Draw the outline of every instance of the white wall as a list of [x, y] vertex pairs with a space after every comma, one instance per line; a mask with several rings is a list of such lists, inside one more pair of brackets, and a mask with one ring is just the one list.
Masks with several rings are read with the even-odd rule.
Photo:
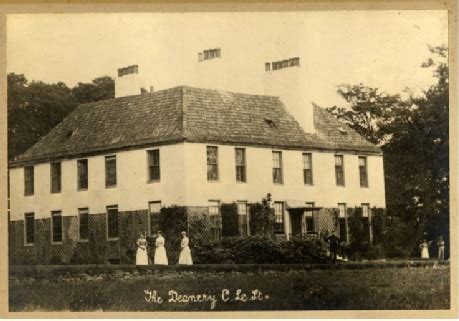
[[186, 143], [185, 148], [186, 170], [187, 175], [186, 186], [187, 205], [204, 205], [210, 200], [219, 200], [223, 202], [230, 202], [238, 200], [246, 200], [250, 202], [260, 201], [267, 193], [271, 193], [274, 201], [297, 200], [307, 202], [315, 202], [316, 206], [323, 207], [337, 207], [337, 203], [347, 203], [348, 207], [353, 206], [359, 206], [363, 203], [370, 203], [370, 206], [385, 207], [385, 197], [383, 167], [383, 156], [368, 156], [368, 172], [369, 188], [360, 187], [358, 160], [359, 154], [344, 154], [345, 187], [336, 186], [335, 177], [335, 161], [333, 152], [318, 152], [312, 151], [313, 165], [313, 186], [304, 185], [302, 151], [295, 150], [282, 150], [283, 172], [284, 184], [276, 184], [272, 182], [272, 149], [266, 148], [246, 147], [247, 183], [237, 183], [235, 175], [235, 146], [208, 144], [218, 147], [219, 169], [219, 182], [207, 182], [206, 144]]
[[105, 155], [100, 156], [88, 157], [88, 179], [89, 187], [87, 191], [77, 191], [77, 160], [63, 160], [61, 164], [62, 180], [62, 193], [50, 194], [50, 163], [35, 165], [35, 191], [33, 196], [24, 196], [24, 168], [13, 168], [10, 173], [11, 185], [11, 220], [22, 220], [25, 212], [35, 212], [35, 218], [44, 218], [49, 217], [52, 210], [62, 210], [63, 215], [77, 215], [78, 208], [87, 207], [91, 213], [104, 213], [107, 205], [113, 205], [117, 204], [120, 211], [136, 210], [148, 208], [148, 202], [160, 200], [166, 206], [175, 204], [184, 206], [185, 202], [184, 184], [181, 182], [184, 178], [184, 144], [160, 146], [160, 165], [161, 177], [160, 182], [147, 183], [147, 149], [117, 152], [117, 185], [113, 188], [105, 188]]
[[24, 171], [22, 167], [11, 169], [11, 220], [22, 220], [25, 212], [34, 212], [36, 218], [48, 218], [52, 210], [62, 210], [63, 215], [77, 215], [78, 208], [88, 207], [91, 213], [104, 213], [107, 205], [117, 204], [120, 211], [146, 209], [149, 201], [161, 201], [164, 206], [174, 205], [207, 206], [209, 200], [219, 200], [223, 202], [231, 202], [241, 200], [252, 202], [260, 201], [267, 193], [271, 193], [274, 201], [283, 201], [292, 200], [315, 203], [318, 207], [337, 207], [337, 203], [345, 203], [350, 207], [368, 203], [372, 206], [385, 207], [383, 165], [382, 156], [368, 156], [369, 188], [361, 188], [359, 180], [358, 154], [344, 154], [345, 178], [345, 187], [337, 187], [335, 181], [334, 152], [313, 152], [313, 186], [305, 186], [303, 182], [303, 168], [302, 151], [282, 150], [284, 184], [279, 185], [272, 182], [272, 149], [264, 148], [246, 147], [247, 183], [237, 183], [235, 175], [235, 146], [218, 145], [219, 169], [219, 182], [207, 182], [206, 144], [190, 143], [160, 146], [160, 158], [161, 180], [157, 183], [147, 183], [147, 149], [117, 152], [117, 186], [113, 188], [105, 188], [105, 155], [88, 157], [89, 179], [89, 187], [87, 191], [77, 191], [77, 160], [62, 160], [62, 192], [57, 194], [50, 194], [50, 163], [35, 165], [35, 192], [33, 196], [24, 196]]

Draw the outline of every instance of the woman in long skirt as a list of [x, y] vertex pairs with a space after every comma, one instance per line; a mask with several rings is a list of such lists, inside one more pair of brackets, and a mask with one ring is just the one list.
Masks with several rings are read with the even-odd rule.
[[189, 239], [187, 236], [185, 231], [181, 232], [182, 237], [181, 246], [181, 250], [179, 258], [178, 264], [187, 265], [191, 265], [193, 264], [192, 260], [191, 253], [189, 246]]
[[429, 252], [428, 247], [429, 249], [429, 244], [426, 240], [422, 240], [424, 241], [420, 244], [421, 254], [421, 259], [429, 259]]
[[147, 245], [147, 241], [144, 233], [141, 233], [139, 238], [136, 243], [137, 243], [136, 261], [136, 265], [148, 265]]
[[165, 248], [165, 240], [163, 236], [162, 237], [162, 232], [159, 231], [155, 243], [156, 249], [154, 257], [154, 264], [159, 265], [168, 265], [168, 261]]

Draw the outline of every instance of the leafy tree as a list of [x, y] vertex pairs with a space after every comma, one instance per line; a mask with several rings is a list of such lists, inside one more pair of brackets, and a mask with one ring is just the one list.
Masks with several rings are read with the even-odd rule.
[[81, 103], [87, 103], [107, 99], [113, 98], [115, 89], [114, 86], [114, 82], [112, 78], [106, 76], [104, 77], [100, 77], [93, 80], [92, 83], [78, 83], [72, 90], [74, 97]]
[[418, 243], [424, 237], [434, 241], [441, 234], [449, 244], [449, 165], [448, 108], [449, 104], [447, 52], [447, 46], [429, 47], [432, 57], [420, 67], [432, 69], [437, 82], [417, 97], [408, 90], [409, 98], [402, 100], [400, 95], [391, 95], [379, 92], [377, 88], [367, 87], [361, 84], [357, 85], [344, 84], [338, 87], [338, 92], [349, 104], [349, 108], [330, 107], [330, 111], [370, 141], [381, 146], [384, 153], [384, 160], [387, 206], [389, 214], [388, 234], [393, 236], [388, 242], [393, 252], [415, 254]]
[[9, 73], [7, 79], [8, 123], [8, 158], [11, 160], [28, 149], [44, 136], [65, 117], [78, 106], [78, 104], [110, 98], [114, 96], [114, 81], [108, 77], [95, 78], [91, 84], [84, 84], [80, 83], [72, 89], [68, 88], [64, 83], [60, 82], [56, 84], [49, 84], [39, 81], [33, 81], [29, 83], [24, 75], [20, 75], [13, 73]]

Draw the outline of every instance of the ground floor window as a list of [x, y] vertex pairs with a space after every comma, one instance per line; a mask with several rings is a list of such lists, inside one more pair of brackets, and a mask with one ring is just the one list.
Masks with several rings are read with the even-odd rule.
[[338, 215], [339, 231], [339, 236], [342, 242], [347, 242], [347, 229], [348, 229], [347, 225], [347, 221], [346, 204], [344, 203], [339, 203], [338, 206], [339, 211]]
[[245, 236], [249, 235], [249, 227], [248, 225], [249, 223], [248, 206], [246, 201], [238, 201], [237, 204], [237, 209], [239, 220], [239, 233], [241, 236]]
[[108, 239], [117, 239], [119, 234], [118, 219], [118, 207], [117, 205], [113, 205], [111, 206], [107, 206], [107, 235]]
[[282, 202], [274, 202], [274, 211], [275, 217], [274, 232], [277, 234], [283, 234], [284, 232], [284, 203]]
[[211, 235], [212, 239], [217, 240], [221, 239], [221, 235], [222, 225], [220, 209], [220, 201], [218, 200], [209, 200], [209, 215], [211, 226]]
[[161, 211], [161, 201], [151, 201], [153, 202], [149, 202], [148, 206], [149, 210], [149, 225], [148, 223], [149, 228], [148, 235], [151, 235], [155, 233], [159, 230], [159, 224], [158, 219], [159, 221], [159, 215]]
[[35, 229], [35, 224], [34, 213], [26, 213], [25, 216], [24, 223], [25, 245], [33, 245], [34, 243]]
[[314, 233], [315, 231], [314, 217], [313, 213], [314, 203], [312, 202], [308, 202], [310, 203], [306, 203], [307, 210], [306, 208], [305, 212], [306, 230], [307, 233]]
[[79, 239], [80, 241], [84, 241], [88, 240], [89, 236], [89, 212], [88, 208], [80, 208], [79, 211], [78, 215], [79, 221]]
[[55, 243], [61, 243], [62, 241], [62, 215], [61, 211], [55, 211], [51, 212], [51, 220], [52, 230], [51, 228], [52, 234], [52, 242]]

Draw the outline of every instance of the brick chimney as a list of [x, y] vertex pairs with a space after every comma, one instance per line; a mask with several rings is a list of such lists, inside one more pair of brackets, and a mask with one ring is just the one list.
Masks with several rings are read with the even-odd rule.
[[307, 133], [315, 133], [313, 113], [314, 108], [312, 103], [308, 98], [308, 85], [305, 80], [305, 71], [303, 66], [301, 66], [299, 57], [295, 57], [269, 62], [265, 62], [264, 67], [264, 77], [263, 82], [264, 94], [269, 95], [278, 96], [290, 113]]
[[152, 91], [153, 86], [148, 86], [141, 75], [139, 74], [139, 70], [138, 65], [130, 65], [130, 66], [119, 68], [117, 77], [115, 80], [115, 98], [127, 96], [138, 95], [148, 93], [149, 90], [145, 89], [150, 87], [150, 91]]

